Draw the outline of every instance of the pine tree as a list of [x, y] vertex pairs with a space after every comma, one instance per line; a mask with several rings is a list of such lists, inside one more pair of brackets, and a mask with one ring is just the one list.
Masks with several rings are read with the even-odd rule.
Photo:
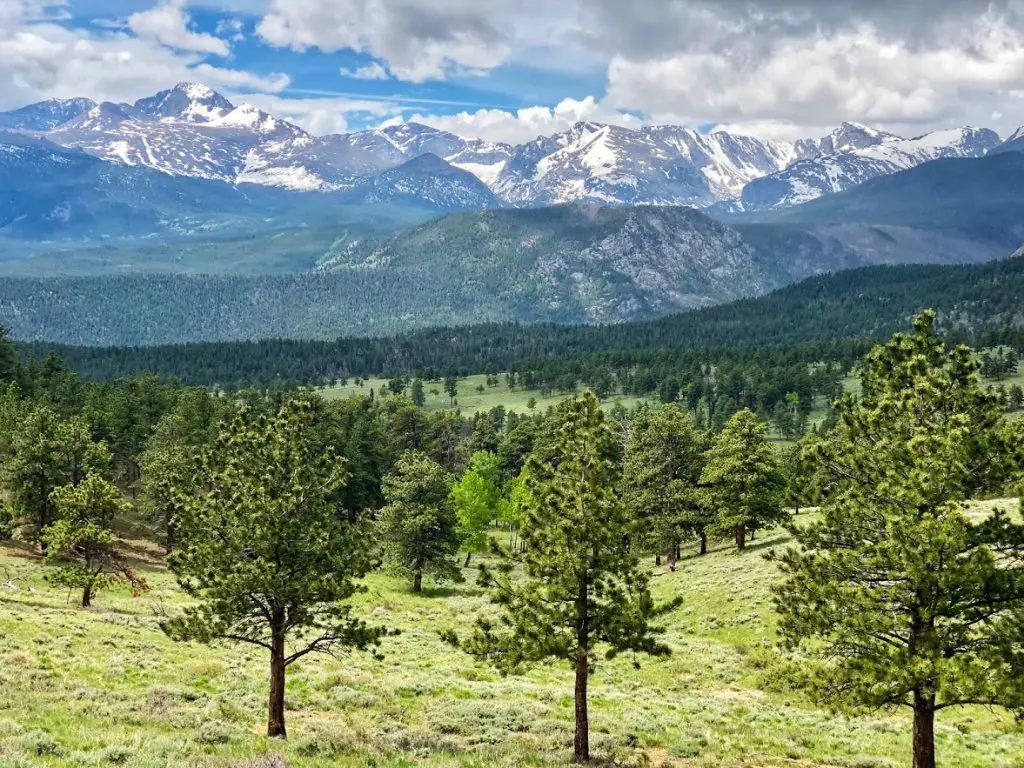
[[[651, 623], [656, 616], [676, 604], [656, 609], [648, 588], [648, 579], [628, 543], [638, 532], [616, 493], [620, 480], [617, 438], [605, 422], [596, 397], [589, 392], [581, 398], [571, 399], [557, 409], [558, 432], [544, 450], [531, 457], [526, 475], [530, 488], [522, 533], [526, 551], [519, 557], [497, 548], [501, 564], [496, 568], [480, 566], [480, 583], [490, 589], [493, 601], [503, 609], [497, 626], [488, 618], [479, 618], [475, 633], [461, 641], [451, 632], [447, 638], [475, 656], [489, 660], [505, 673], [550, 658], [570, 663], [576, 671], [574, 762], [589, 761], [588, 681], [600, 652], [605, 659], [629, 651], [663, 655], [670, 651], [656, 639], [660, 630]], [[525, 579], [512, 574], [517, 565], [522, 567]]]
[[964, 513], [963, 503], [973, 495], [999, 490], [1021, 458], [993, 393], [980, 386], [977, 363], [967, 348], [948, 349], [933, 333], [934, 312], [916, 318], [914, 334], [900, 334], [870, 353], [861, 374], [862, 396], [845, 395], [836, 403], [839, 419], [834, 435], [814, 446], [814, 455], [834, 483], [823, 505], [821, 521], [792, 530], [800, 546], [778, 557], [785, 578], [774, 597], [782, 634], [790, 646], [823, 659], [820, 671], [809, 680], [811, 690], [826, 704], [855, 707], [907, 706], [913, 710], [913, 765], [917, 768], [935, 767], [934, 720], [937, 711], [965, 704], [1003, 705], [1024, 712], [1024, 527], [1000, 513], [976, 523]]
[[461, 542], [458, 519], [450, 496], [451, 478], [441, 466], [422, 453], [408, 452], [400, 457], [392, 473], [383, 479], [383, 490], [386, 506], [381, 510], [378, 525], [384, 544], [386, 558], [391, 568], [412, 576], [414, 593], [423, 592], [423, 575], [431, 575], [438, 581], [450, 580], [459, 581], [463, 578], [454, 558], [458, 553]]
[[451, 405], [454, 406], [458, 395], [458, 379], [454, 376], [449, 376], [444, 379], [444, 389], [447, 395], [449, 396]]
[[146, 589], [146, 582], [132, 571], [117, 550], [117, 537], [111, 529], [113, 521], [131, 510], [131, 505], [125, 501], [117, 487], [97, 474], [89, 474], [77, 485], [64, 486], [53, 491], [52, 501], [57, 513], [57, 520], [43, 531], [42, 538], [46, 545], [47, 560], [61, 566], [47, 578], [55, 584], [82, 591], [81, 604], [83, 608], [88, 608], [97, 592], [118, 581], [129, 584], [137, 594]]
[[88, 425], [80, 418], [63, 419], [48, 405], [39, 405], [31, 410], [21, 419], [11, 440], [11, 454], [2, 469], [4, 484], [10, 494], [9, 503], [14, 516], [30, 525], [30, 538], [41, 543], [44, 553], [48, 544], [41, 534], [57, 518], [52, 493], [59, 487], [78, 484], [90, 473], [110, 473], [111, 453], [104, 443], [93, 442]]
[[748, 533], [784, 523], [789, 516], [782, 504], [784, 481], [779, 468], [777, 452], [766, 436], [767, 426], [748, 410], [742, 410], [732, 416], [707, 453], [707, 462], [701, 477], [702, 484], [707, 486], [709, 502], [713, 509], [714, 521], [709, 530], [713, 535], [734, 535], [738, 551], [745, 550]]
[[680, 543], [688, 537], [698, 537], [701, 542], [701, 555], [706, 552], [706, 529], [710, 521], [698, 487], [704, 463], [704, 438], [691, 414], [685, 413], [675, 406], [664, 406], [658, 409], [642, 409], [633, 421], [627, 444], [623, 483], [627, 507], [634, 518], [644, 521], [645, 540], [659, 547], [658, 552], [667, 550], [672, 564], [678, 559]]
[[311, 653], [333, 654], [345, 648], [373, 649], [386, 632], [352, 616], [347, 600], [364, 589], [357, 581], [370, 570], [372, 549], [366, 529], [352, 512], [338, 508], [334, 495], [346, 480], [345, 462], [318, 445], [311, 400], [286, 399], [275, 413], [267, 414], [244, 405], [223, 427], [214, 445], [205, 452], [200, 493], [183, 488], [177, 528], [180, 543], [168, 561], [182, 589], [198, 603], [186, 609], [185, 615], [165, 621], [162, 628], [175, 640], [234, 641], [262, 647], [270, 654], [270, 688], [267, 732], [270, 737], [286, 737], [284, 694], [286, 668]]
[[417, 378], [413, 382], [411, 388], [411, 401], [417, 406], [422, 408], [425, 405], [426, 401], [422, 380]]

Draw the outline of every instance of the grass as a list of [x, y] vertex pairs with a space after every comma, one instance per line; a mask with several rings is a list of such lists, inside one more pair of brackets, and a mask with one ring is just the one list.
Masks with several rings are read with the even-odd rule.
[[[66, 593], [47, 587], [43, 563], [22, 550], [0, 549], [0, 582], [10, 577], [19, 590], [0, 589], [0, 766], [272, 766], [271, 755], [291, 766], [406, 767], [567, 766], [572, 738], [572, 672], [561, 664], [543, 665], [520, 677], [503, 678], [440, 641], [440, 629], [466, 630], [473, 616], [487, 609], [486, 598], [469, 581], [414, 596], [403, 582], [383, 574], [372, 574], [357, 609], [372, 620], [400, 628], [403, 634], [385, 641], [383, 662], [363, 655], [307, 658], [290, 669], [287, 692], [290, 739], [282, 744], [264, 738], [267, 667], [263, 653], [241, 647], [171, 643], [158, 629], [160, 615], [180, 609], [185, 600], [150, 549], [139, 543], [135, 550], [153, 590], [138, 600], [121, 591], [101, 593], [94, 608], [82, 611]], [[773, 618], [768, 599], [775, 568], [761, 557], [768, 548], [787, 545], [786, 534], [778, 532], [754, 540], [751, 551], [739, 556], [723, 543], [703, 559], [689, 552], [675, 573], [656, 568], [653, 589], [659, 599], [681, 594], [685, 603], [664, 619], [672, 657], [645, 661], [637, 671], [626, 658], [600, 665], [591, 688], [593, 744], [601, 765], [689, 768], [775, 766], [893, 768], [909, 764], [909, 719], [900, 712], [859, 717], [833, 716], [795, 694], [766, 691], [773, 666]], [[970, 768], [1020, 768], [1024, 763], [1024, 729], [1009, 716], [980, 708], [942, 714], [937, 735], [942, 766]]]
[[[428, 411], [459, 410], [466, 415], [485, 412], [502, 405], [508, 410], [523, 414], [530, 412], [528, 404], [532, 397], [536, 402], [534, 412], [541, 413], [565, 400], [569, 395], [562, 393], [556, 393], [546, 396], [537, 391], [519, 389], [509, 390], [504, 375], [500, 375], [497, 387], [486, 387], [486, 375], [477, 375], [460, 379], [458, 383], [459, 389], [456, 405], [452, 406], [451, 400], [445, 392], [442, 381], [424, 382], [425, 407]], [[358, 394], [367, 394], [371, 388], [377, 393], [387, 390], [388, 379], [370, 377], [362, 380], [363, 384], [358, 386], [353, 378], [344, 386], [329, 387], [319, 391], [326, 399], [342, 399]], [[627, 409], [640, 402], [641, 398], [619, 396], [607, 399], [603, 405], [610, 407], [620, 401]]]

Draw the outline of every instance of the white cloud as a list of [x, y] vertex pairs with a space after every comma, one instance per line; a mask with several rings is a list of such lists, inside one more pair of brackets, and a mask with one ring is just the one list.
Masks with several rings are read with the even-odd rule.
[[513, 112], [496, 109], [485, 109], [448, 116], [414, 114], [388, 122], [418, 122], [465, 137], [515, 144], [528, 142], [540, 136], [565, 131], [578, 121], [592, 121], [637, 128], [643, 124], [637, 117], [608, 108], [593, 97], [588, 97], [582, 100], [565, 99], [553, 108], [539, 106], [521, 109]]
[[322, 135], [348, 132], [352, 118], [361, 118], [362, 122], [378, 122], [385, 118], [396, 115], [403, 109], [401, 105], [378, 101], [339, 97], [293, 99], [270, 94], [251, 94], [245, 96], [245, 100], [268, 112], [298, 125], [314, 135]]
[[217, 24], [215, 28], [215, 32], [217, 36], [229, 39], [233, 42], [245, 41], [244, 26], [244, 22], [240, 19], [221, 19]]
[[190, 77], [200, 80], [207, 84], [233, 88], [242, 88], [271, 93], [277, 93], [287, 88], [291, 81], [288, 75], [281, 73], [277, 73], [266, 76], [261, 76], [247, 71], [235, 70], [217, 67], [201, 62], [190, 70]]
[[389, 80], [391, 76], [385, 68], [378, 62], [371, 62], [356, 69], [342, 68], [339, 70], [339, 74], [346, 77], [363, 80]]
[[492, 69], [505, 61], [511, 50], [511, 40], [505, 24], [523, 0], [433, 0], [428, 3], [417, 3], [406, 0], [270, 0], [270, 8], [257, 27], [258, 34], [270, 44], [302, 51], [311, 48], [332, 52], [344, 49], [367, 53], [385, 62], [390, 73], [399, 79], [417, 82], [445, 78], [450, 72], [469, 73]]
[[191, 17], [185, 10], [185, 0], [168, 0], [147, 10], [131, 14], [127, 20], [128, 27], [141, 39], [155, 41], [163, 45], [180, 50], [224, 56], [230, 55], [230, 47], [227, 42], [213, 35], [196, 32], [191, 29]]
[[1014, 86], [1024, 80], [1024, 36], [998, 15], [985, 14], [947, 36], [914, 43], [890, 39], [868, 23], [826, 34], [815, 30], [799, 36], [783, 36], [772, 39], [732, 39], [719, 50], [685, 51], [655, 58], [616, 56], [609, 65], [607, 102], [618, 108], [638, 110], [651, 115], [670, 115], [679, 121], [697, 123], [719, 122], [759, 126], [780, 135], [784, 133], [806, 135], [812, 127], [833, 125], [844, 120], [856, 120], [911, 132], [961, 122], [985, 122]]
[[207, 53], [168, 47], [152, 37], [139, 37], [124, 31], [71, 29], [44, 19], [53, 18], [53, 3], [22, 3], [17, 0], [0, 0], [0, 109], [16, 108], [30, 102], [52, 97], [88, 96], [97, 100], [130, 101], [152, 94], [182, 80], [203, 80], [213, 86], [275, 91], [288, 87], [287, 75], [262, 76], [247, 72], [216, 67], [204, 62]]

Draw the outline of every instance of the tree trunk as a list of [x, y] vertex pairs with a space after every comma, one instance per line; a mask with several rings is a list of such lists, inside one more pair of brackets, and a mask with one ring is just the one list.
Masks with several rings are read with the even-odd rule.
[[655, 558], [655, 566], [660, 568], [661, 564], [661, 557], [660, 553], [656, 553]]
[[699, 554], [702, 556], [707, 554], [708, 550], [708, 541], [707, 534], [702, 531], [700, 535], [700, 549]]
[[471, 556], [472, 553], [467, 551], [466, 556], [464, 563], [464, 568], [468, 568], [470, 566]]
[[287, 738], [285, 722], [285, 646], [283, 630], [273, 629], [271, 645], [270, 687], [268, 714], [268, 723], [267, 736], [273, 738]]
[[738, 551], [742, 552], [745, 551], [746, 545], [746, 526], [740, 526], [736, 531], [736, 544]]
[[83, 608], [87, 608], [91, 606], [92, 589], [90, 584], [86, 584], [83, 588], [82, 599], [81, 603]]
[[589, 748], [589, 727], [587, 694], [589, 669], [586, 650], [580, 649], [578, 653], [575, 682], [575, 729], [573, 762], [580, 764], [589, 762], [590, 757]]
[[914, 703], [913, 748], [913, 768], [936, 768], [934, 733], [935, 703], [935, 696], [915, 692]]
[[589, 660], [589, 621], [588, 586], [586, 578], [580, 578], [577, 602], [577, 650], [575, 684], [575, 729], [573, 763], [579, 764], [588, 763], [590, 759], [589, 741], [588, 692]]
[[421, 594], [423, 591], [422, 580], [423, 576], [422, 571], [416, 571], [414, 575], [414, 579], [413, 588], [414, 593]]

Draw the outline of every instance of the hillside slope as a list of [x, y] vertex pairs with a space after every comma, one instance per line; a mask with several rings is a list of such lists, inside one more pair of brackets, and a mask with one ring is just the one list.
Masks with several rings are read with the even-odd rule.
[[[769, 345], [821, 344], [825, 355], [835, 343], [881, 340], [906, 327], [913, 316], [925, 308], [937, 308], [943, 332], [979, 346], [1010, 343], [1024, 349], [1024, 252], [1017, 257], [979, 266], [883, 266], [819, 276], [764, 296], [647, 321], [606, 326], [580, 326], [495, 324], [425, 330], [389, 338], [342, 338], [335, 341], [276, 340], [107, 349], [59, 346], [55, 350], [81, 374], [101, 379], [152, 371], [202, 385], [235, 381], [312, 380], [347, 375], [458, 369], [467, 372], [510, 369], [537, 358], [563, 358], [607, 353], [628, 354], [641, 350], [680, 350], [746, 346], [752, 354]], [[304, 317], [317, 317], [328, 327], [337, 313], [325, 312], [314, 296]], [[189, 328], [216, 328], [224, 317], [209, 319], [197, 314], [183, 318]], [[90, 322], [94, 321], [84, 297], [79, 305], [60, 312], [81, 311]], [[363, 284], [370, 304], [378, 299], [371, 280]], [[44, 355], [53, 345], [30, 345], [35, 354]], [[174, 283], [162, 287], [167, 292], [184, 287]], [[33, 295], [42, 296], [41, 286], [30, 286]], [[5, 306], [8, 298], [0, 292], [0, 306]], [[185, 287], [201, 290], [208, 282]], [[11, 287], [0, 281], [3, 293]]]

